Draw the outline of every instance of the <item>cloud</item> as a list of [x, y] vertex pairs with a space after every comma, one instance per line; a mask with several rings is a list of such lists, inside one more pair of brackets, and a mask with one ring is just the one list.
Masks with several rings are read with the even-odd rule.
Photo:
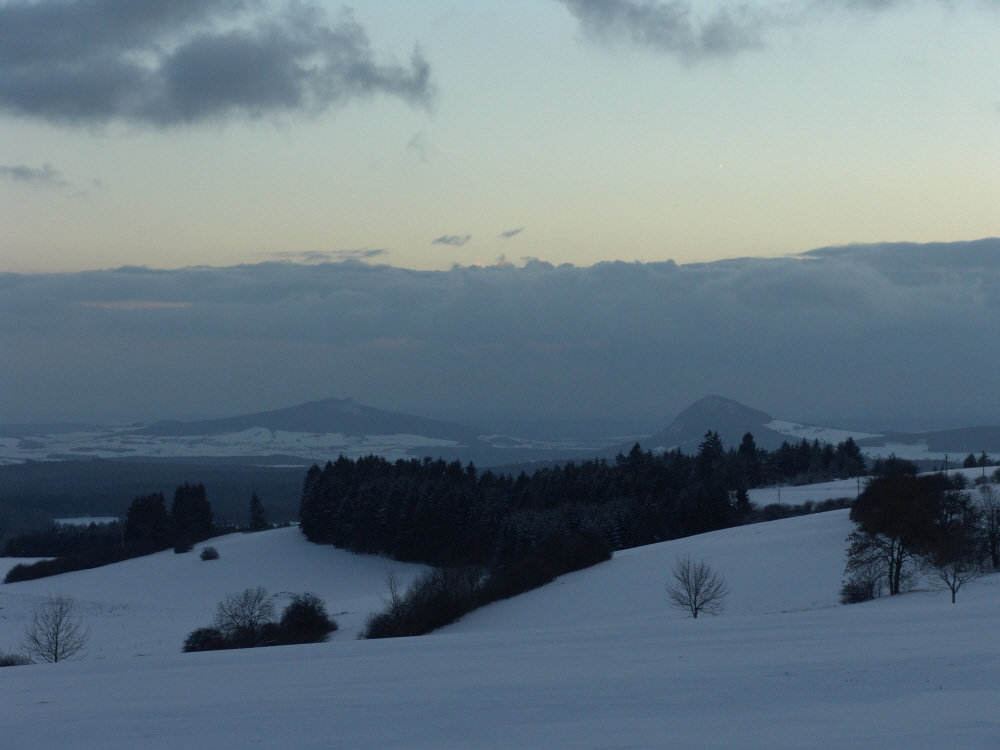
[[416, 155], [421, 162], [428, 162], [431, 154], [434, 151], [434, 147], [425, 131], [421, 131], [414, 135], [407, 145], [407, 150]]
[[13, 0], [0, 5], [0, 111], [65, 124], [102, 124], [115, 120], [165, 126], [238, 116], [254, 118], [270, 115], [295, 114], [315, 115], [352, 100], [382, 94], [427, 107], [432, 95], [429, 65], [417, 49], [406, 64], [377, 61], [365, 31], [346, 10], [331, 18], [317, 2], [268, 3], [258, 0]]
[[499, 235], [499, 238], [505, 239], [509, 239], [519, 234], [523, 231], [523, 227], [510, 230], [503, 232]]
[[360, 248], [332, 251], [283, 251], [266, 254], [273, 259], [303, 264], [351, 260], [361, 260], [378, 257], [388, 254], [390, 250], [383, 248]]
[[49, 163], [45, 163], [41, 168], [32, 168], [24, 165], [10, 166], [0, 165], [0, 177], [15, 182], [44, 187], [59, 189], [71, 187], [70, 183], [63, 178], [60, 172]]
[[728, 57], [743, 51], [764, 46], [763, 32], [776, 21], [768, 11], [751, 4], [743, 4], [730, 8], [720, 8], [704, 19], [695, 17], [690, 3], [683, 0], [660, 2], [653, 0], [561, 0], [578, 20], [585, 34], [594, 39], [609, 43], [628, 43], [675, 55], [687, 61], [710, 57]]
[[57, 274], [0, 274], [0, 351], [0, 421], [35, 421], [116, 414], [128, 419], [196, 413], [241, 413], [335, 394], [390, 408], [515, 409], [572, 416], [673, 414], [707, 393], [720, 393], [781, 416], [881, 409], [905, 415], [951, 410], [965, 414], [1000, 414], [1000, 239], [964, 243], [867, 245], [819, 249], [793, 258], [745, 258], [698, 264], [605, 262], [590, 267], [554, 266], [544, 261], [424, 272], [355, 262], [304, 265], [286, 262], [164, 270], [137, 268]]
[[471, 240], [471, 234], [466, 234], [464, 235], [444, 235], [431, 241], [431, 244], [441, 244], [455, 246], [462, 246]]
[[[766, 46], [768, 33], [782, 27], [793, 27], [841, 11], [881, 12], [907, 6], [897, 0], [792, 0], [767, 7], [760, 3], [742, 2], [718, 7], [706, 15], [700, 17], [688, 0], [560, 0], [577, 20], [586, 36], [602, 43], [616, 45], [630, 45], [672, 55], [687, 63], [691, 63], [713, 58], [728, 58], [749, 50], [761, 49]], [[997, 7], [995, 0], [987, 0], [985, 7]], [[955, 5], [949, 0], [940, 0], [945, 7]]]

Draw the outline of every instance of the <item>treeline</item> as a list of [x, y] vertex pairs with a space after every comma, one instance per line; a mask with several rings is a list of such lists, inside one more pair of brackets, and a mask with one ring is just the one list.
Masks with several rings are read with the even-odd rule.
[[824, 478], [854, 476], [864, 471], [865, 461], [853, 440], [834, 446], [805, 442], [771, 452], [758, 448], [749, 432], [738, 448], [726, 450], [717, 433], [708, 432], [694, 457], [674, 450], [657, 456], [636, 444], [627, 455], [620, 454], [612, 463], [602, 459], [540, 469], [530, 476], [522, 472], [518, 477], [477, 470], [473, 465], [427, 458], [390, 462], [375, 455], [355, 460], [344, 458], [310, 469], [305, 481], [300, 512], [301, 529], [309, 540], [358, 552], [435, 565], [493, 565], [519, 556], [549, 538], [566, 538], [577, 531], [605, 539], [616, 550], [715, 530], [748, 521], [754, 513], [747, 490], [778, 477], [785, 481], [813, 472]]
[[162, 492], [135, 498], [129, 506], [123, 527], [118, 523], [80, 527], [56, 526], [19, 535], [8, 540], [3, 547], [3, 556], [56, 558], [33, 563], [16, 565], [6, 575], [4, 583], [32, 580], [71, 571], [89, 569], [164, 550], [173, 547], [178, 552], [187, 552], [196, 544], [218, 534], [204, 485], [184, 483], [176, 487], [169, 512]]
[[93, 459], [77, 461], [46, 461], [0, 466], [0, 543], [27, 531], [48, 526], [55, 518], [90, 516], [122, 516], [133, 498], [162, 491], [169, 501], [174, 488], [185, 482], [204, 485], [211, 500], [215, 520], [218, 525], [242, 523], [245, 518], [247, 501], [253, 490], [266, 498], [268, 513], [273, 522], [286, 523], [296, 521], [301, 492], [303, 475], [307, 466], [280, 468], [245, 465], [218, 465], [179, 460], [175, 463], [159, 460], [138, 461]]

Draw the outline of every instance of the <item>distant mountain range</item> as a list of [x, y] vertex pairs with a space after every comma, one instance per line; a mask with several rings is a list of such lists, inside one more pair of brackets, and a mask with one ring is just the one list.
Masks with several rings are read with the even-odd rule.
[[[495, 434], [466, 425], [377, 409], [346, 399], [330, 398], [287, 408], [227, 418], [186, 422], [165, 420], [148, 426], [98, 427], [87, 425], [0, 425], [0, 463], [20, 463], [26, 460], [119, 459], [270, 465], [303, 465], [343, 456], [382, 455], [390, 459], [429, 455], [487, 466], [509, 466], [533, 462], [577, 460], [601, 456], [610, 458], [631, 448], [635, 440], [617, 444], [615, 440], [559, 441], [530, 440]], [[970, 452], [1000, 454], [1000, 427], [980, 427], [920, 433], [885, 432], [881, 434], [807, 425], [774, 419], [771, 415], [728, 398], [710, 394], [684, 410], [664, 430], [638, 440], [643, 447], [657, 451], [678, 449], [694, 454], [708, 429], [718, 432], [726, 446], [737, 446], [748, 431], [759, 447], [774, 450], [785, 441], [814, 440], [836, 443], [852, 436], [867, 453], [885, 455], [892, 451], [903, 458], [941, 460], [946, 453], [957, 459]]]

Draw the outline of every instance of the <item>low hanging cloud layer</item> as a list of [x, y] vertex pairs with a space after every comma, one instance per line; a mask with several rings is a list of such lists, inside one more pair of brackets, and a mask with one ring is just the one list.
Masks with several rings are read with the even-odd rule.
[[406, 65], [376, 60], [364, 28], [345, 10], [333, 19], [315, 2], [268, 3], [256, 0], [10, 0], [0, 4], [0, 111], [60, 123], [100, 124], [118, 120], [163, 126], [229, 117], [319, 113], [352, 100], [383, 93], [419, 105], [428, 105], [432, 92], [429, 66], [417, 50]]
[[1000, 412], [1000, 239], [968, 243], [860, 246], [816, 250], [795, 258], [746, 258], [699, 264], [607, 262], [588, 267], [558, 266], [534, 260], [525, 266], [459, 267], [443, 272], [415, 271], [352, 261], [311, 265], [277, 262], [222, 268], [201, 267], [167, 271], [135, 268], [65, 274], [0, 274], [0, 421], [79, 419], [132, 419], [257, 411], [328, 396], [347, 397], [387, 409], [512, 409], [574, 417], [673, 414], [709, 392], [729, 396], [776, 414], [829, 414], [842, 410]]

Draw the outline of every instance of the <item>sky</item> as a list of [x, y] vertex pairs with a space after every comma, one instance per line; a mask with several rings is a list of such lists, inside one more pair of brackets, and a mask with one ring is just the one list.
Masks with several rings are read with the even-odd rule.
[[784, 418], [847, 415], [1000, 417], [1000, 240], [1000, 183], [1000, 4], [995, 0], [789, 0], [749, 4], [638, 0], [375, 1], [344, 6], [312, 0], [0, 0], [0, 421], [121, 421], [208, 417], [259, 411], [332, 396], [402, 411], [456, 417], [503, 410], [551, 416], [666, 420], [706, 393], [729, 396]]
[[777, 256], [852, 242], [969, 240], [1000, 235], [1000, 4], [992, 0], [893, 2], [889, 0], [788, 0], [747, 4], [628, 0], [364, 1], [351, 4], [249, 0], [6, 0], [0, 6], [0, 269], [18, 272], [76, 271], [134, 265], [158, 268], [358, 257], [421, 270], [531, 258], [583, 266], [606, 260], [696, 262], [743, 256]]

